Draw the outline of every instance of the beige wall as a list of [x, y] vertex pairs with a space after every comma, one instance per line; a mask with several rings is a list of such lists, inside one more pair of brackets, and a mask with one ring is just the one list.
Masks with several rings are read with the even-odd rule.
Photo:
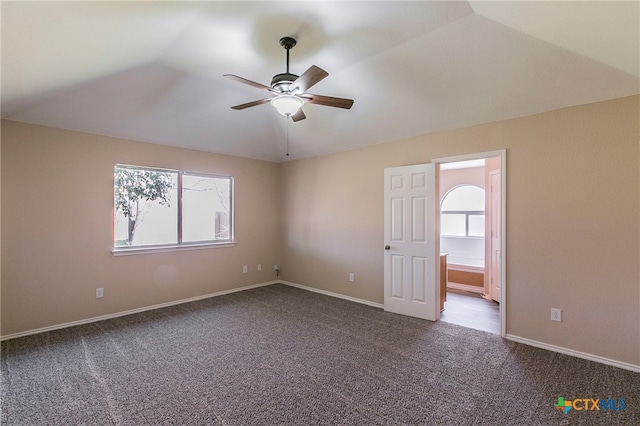
[[[2, 120], [2, 336], [10, 334], [124, 311], [274, 280], [273, 264], [278, 263], [280, 246], [278, 164], [116, 139], [75, 132]], [[228, 248], [215, 248], [113, 257], [112, 252], [113, 166], [120, 163], [234, 175], [235, 186], [235, 234], [238, 245]], [[96, 287], [104, 287], [104, 299], [95, 299]], [[242, 265], [249, 265], [249, 273], [242, 274]], [[257, 263], [263, 263], [262, 273], [256, 271]]]
[[457, 186], [465, 184], [466, 185], [475, 185], [485, 190], [485, 167], [474, 167], [472, 168], [466, 168], [446, 170], [441, 170], [439, 176], [439, 187], [438, 198], [440, 203], [442, 202], [442, 198], [452, 189]]
[[[288, 281], [379, 303], [383, 303], [383, 168], [427, 162], [437, 158], [507, 149], [506, 195], [507, 199], [506, 260], [507, 333], [529, 339], [640, 366], [640, 255], [639, 96], [610, 101], [571, 108], [521, 118], [435, 134], [319, 157], [290, 162], [282, 165], [283, 217], [282, 279]], [[563, 308], [563, 321], [555, 324], [549, 321], [551, 307]], [[355, 282], [349, 283], [348, 272], [355, 272]]]
[[[435, 158], [507, 149], [507, 333], [517, 336], [640, 366], [640, 214], [639, 97], [636, 96], [405, 140], [279, 165], [271, 163], [141, 143], [7, 121], [2, 121], [2, 297], [2, 336], [273, 280], [273, 263], [279, 263], [284, 280], [375, 302], [383, 302], [383, 169], [389, 167], [428, 162]], [[235, 247], [115, 257], [112, 253], [113, 164], [124, 163], [234, 175], [236, 186], [236, 235], [238, 243]], [[549, 322], [550, 307], [563, 308], [563, 323]], [[105, 298], [95, 300], [95, 287], [105, 288]], [[250, 274], [241, 274], [243, 264], [250, 264]], [[348, 272], [355, 272], [355, 282], [349, 283]], [[262, 273], [254, 271], [257, 263], [263, 263]]]

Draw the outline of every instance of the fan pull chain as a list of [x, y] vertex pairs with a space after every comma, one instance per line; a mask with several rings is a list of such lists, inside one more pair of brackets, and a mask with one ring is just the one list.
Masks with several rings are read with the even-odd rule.
[[287, 115], [286, 118], [287, 122], [287, 126], [286, 143], [286, 155], [288, 158], [289, 154], [289, 132], [290, 122], [289, 124], [290, 115]]

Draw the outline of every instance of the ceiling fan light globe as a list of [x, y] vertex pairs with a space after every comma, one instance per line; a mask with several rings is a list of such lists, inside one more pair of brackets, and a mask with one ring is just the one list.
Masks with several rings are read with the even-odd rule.
[[298, 96], [290, 95], [279, 95], [271, 100], [270, 103], [281, 115], [288, 116], [294, 115], [304, 104], [304, 100]]

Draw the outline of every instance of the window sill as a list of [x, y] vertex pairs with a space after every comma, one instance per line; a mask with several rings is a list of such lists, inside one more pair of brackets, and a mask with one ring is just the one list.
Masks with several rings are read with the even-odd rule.
[[173, 245], [152, 246], [142, 247], [133, 247], [129, 248], [121, 247], [112, 249], [112, 256], [121, 256], [145, 254], [156, 253], [170, 252], [188, 250], [194, 250], [214, 248], [232, 247], [236, 245], [236, 241], [226, 241], [228, 242], [214, 243], [191, 244]]

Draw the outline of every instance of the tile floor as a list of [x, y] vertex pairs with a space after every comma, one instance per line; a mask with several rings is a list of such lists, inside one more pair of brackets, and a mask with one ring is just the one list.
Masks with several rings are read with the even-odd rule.
[[485, 299], [478, 295], [472, 295], [468, 293], [456, 292], [448, 290], [447, 295], [447, 299], [445, 302], [445, 308], [441, 315], [441, 321], [452, 323], [471, 328], [482, 330], [496, 334], [500, 334], [500, 321], [499, 304], [494, 301]]

